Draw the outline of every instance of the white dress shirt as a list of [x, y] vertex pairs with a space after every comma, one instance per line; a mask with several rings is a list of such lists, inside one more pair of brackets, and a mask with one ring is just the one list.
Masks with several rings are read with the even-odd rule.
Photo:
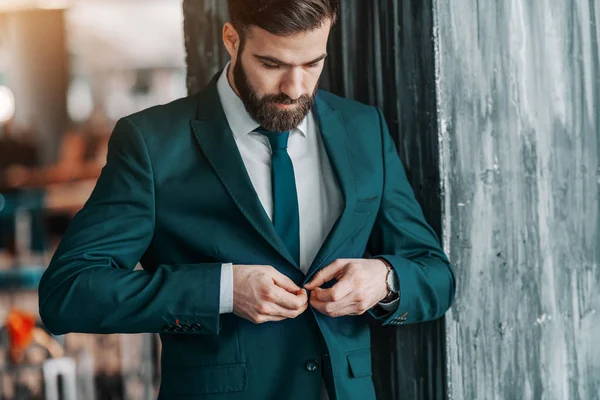
[[[290, 131], [287, 151], [293, 164], [298, 199], [300, 227], [300, 267], [303, 272], [307, 272], [312, 262], [334, 224], [343, 211], [343, 197], [335, 177], [318, 128], [312, 110], [298, 126]], [[247, 112], [243, 103], [230, 86], [227, 76], [228, 64], [221, 75], [217, 83], [218, 94], [227, 120], [235, 138], [236, 143], [253, 186], [264, 209], [272, 221], [273, 217], [272, 184], [271, 179], [271, 153], [270, 142], [265, 135], [253, 132], [259, 125]], [[231, 262], [222, 265], [220, 296], [220, 313], [233, 313], [233, 272]], [[398, 301], [380, 306], [389, 311], [398, 307]], [[321, 390], [321, 400], [328, 398], [323, 382]]]
[[[298, 199], [300, 238], [300, 269], [306, 273], [332, 227], [343, 210], [343, 198], [320, 135], [312, 110], [298, 126], [290, 131], [287, 150], [293, 164]], [[259, 123], [253, 120], [246, 110], [242, 101], [232, 89], [227, 78], [228, 63], [217, 83], [218, 92], [224, 112], [235, 139], [238, 148], [251, 181], [261, 203], [269, 218], [273, 220], [273, 207], [271, 173], [271, 153], [270, 142], [266, 136], [252, 131], [259, 127]], [[220, 313], [229, 313], [233, 311], [233, 277], [232, 264], [223, 264], [221, 276]]]

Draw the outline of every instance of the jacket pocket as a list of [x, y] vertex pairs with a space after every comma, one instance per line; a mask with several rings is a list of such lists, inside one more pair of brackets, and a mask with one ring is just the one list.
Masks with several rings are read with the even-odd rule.
[[184, 369], [177, 369], [169, 371], [163, 371], [160, 391], [166, 395], [170, 394], [177, 395], [206, 394], [236, 392], [245, 390], [247, 386], [247, 369], [245, 363], [213, 366], [191, 367]]
[[351, 378], [359, 378], [372, 376], [371, 353], [370, 349], [365, 349], [363, 350], [359, 350], [347, 353], [347, 358], [349, 366], [350, 374]]

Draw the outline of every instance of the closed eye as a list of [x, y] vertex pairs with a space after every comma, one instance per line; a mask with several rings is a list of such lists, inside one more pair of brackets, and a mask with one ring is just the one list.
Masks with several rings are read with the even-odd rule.
[[[294, 65], [289, 64], [282, 61], [273, 57], [255, 54], [254, 53], [254, 57], [261, 62], [262, 66], [266, 69], [273, 70], [279, 69], [283, 67], [294, 67]], [[320, 67], [320, 64], [327, 56], [326, 52], [319, 57], [305, 64], [299, 64], [296, 66], [302, 66], [313, 69]]]
[[276, 65], [265, 63], [263, 61], [262, 65], [267, 69], [274, 70], [279, 69], [279, 65]]

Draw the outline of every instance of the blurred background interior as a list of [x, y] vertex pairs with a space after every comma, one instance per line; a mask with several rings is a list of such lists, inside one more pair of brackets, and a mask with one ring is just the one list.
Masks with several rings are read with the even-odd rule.
[[164, 103], [186, 95], [182, 5], [177, 0], [144, 0], [144, 7], [139, 7], [140, 0], [0, 0], [0, 325], [0, 399], [72, 398], [89, 399], [147, 399], [156, 398], [158, 341], [152, 335], [68, 335], [54, 338], [44, 331], [38, 317], [36, 288], [41, 275], [70, 220], [86, 201], [106, 160], [107, 142], [115, 122], [121, 117], [156, 104]]
[[[457, 301], [444, 319], [392, 329], [372, 325], [373, 379], [380, 399], [599, 399], [600, 387], [600, 295], [599, 197], [600, 189], [600, 55], [600, 0], [498, 1], [488, 8], [479, 0], [342, 0], [338, 25], [331, 35], [321, 86], [331, 92], [381, 107], [423, 212], [449, 252], [459, 282]], [[227, 17], [226, 0], [0, 0], [0, 399], [80, 399], [155, 399], [160, 373], [157, 363], [160, 347], [155, 335], [48, 335], [39, 322], [36, 291], [38, 280], [69, 222], [88, 197], [105, 161], [107, 139], [117, 118], [185, 95], [199, 90], [227, 61], [219, 33]]]

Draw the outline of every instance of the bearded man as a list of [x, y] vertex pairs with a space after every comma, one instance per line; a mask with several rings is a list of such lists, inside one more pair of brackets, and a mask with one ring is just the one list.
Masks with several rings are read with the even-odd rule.
[[[455, 285], [452, 267], [417, 203], [380, 110], [317, 89], [325, 61], [329, 34], [338, 14], [339, 0], [229, 0], [230, 21], [223, 28], [223, 42], [232, 60], [200, 93], [126, 117], [118, 121], [109, 143], [107, 163], [87, 204], [73, 220], [40, 284], [40, 315], [52, 333], [159, 333], [162, 342], [160, 399], [295, 400], [319, 399], [360, 400], [376, 399], [372, 378], [369, 318], [383, 325], [418, 323], [441, 317], [453, 302]], [[144, 270], [133, 270], [139, 261]]]

